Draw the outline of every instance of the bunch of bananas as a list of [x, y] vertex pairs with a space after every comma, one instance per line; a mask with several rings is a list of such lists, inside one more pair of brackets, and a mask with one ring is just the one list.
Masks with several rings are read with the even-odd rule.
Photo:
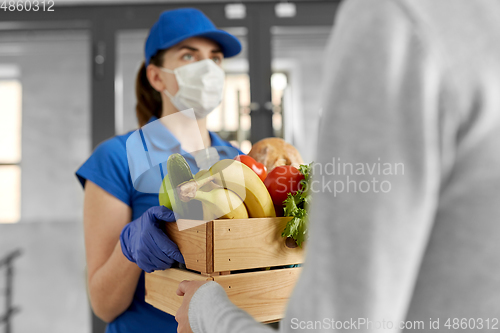
[[193, 201], [200, 201], [203, 209], [203, 220], [224, 219], [238, 219], [262, 217], [276, 217], [271, 197], [264, 184], [256, 173], [247, 166], [238, 161], [228, 159], [218, 161], [208, 170], [203, 170], [193, 176], [185, 159], [180, 154], [172, 154], [167, 162], [168, 175], [164, 179], [160, 193], [160, 204], [172, 209], [182, 217], [189, 216], [188, 212], [194, 210]]

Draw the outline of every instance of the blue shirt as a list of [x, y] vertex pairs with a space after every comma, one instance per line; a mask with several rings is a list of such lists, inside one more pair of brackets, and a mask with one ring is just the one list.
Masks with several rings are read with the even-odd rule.
[[[86, 180], [91, 181], [132, 208], [132, 220], [138, 219], [147, 209], [159, 205], [158, 194], [162, 178], [166, 173], [165, 162], [172, 153], [180, 153], [185, 157], [193, 173], [198, 172], [198, 168], [192, 155], [182, 149], [180, 143], [164, 126], [156, 127], [155, 131], [145, 131], [146, 126], [151, 125], [158, 118], [152, 117], [143, 129], [114, 137], [99, 144], [89, 158], [75, 173], [84, 188]], [[144, 271], [142, 272], [131, 304], [128, 309], [107, 326], [106, 333], [161, 332], [177, 332], [177, 324], [174, 317], [155, 308], [144, 301], [145, 293]], [[221, 159], [229, 159], [243, 153], [229, 144], [214, 133], [209, 132], [212, 146], [216, 148]], [[155, 171], [141, 173], [140, 169], [146, 164]], [[143, 146], [134, 145], [134, 136], [139, 137]], [[128, 162], [135, 164], [132, 174]], [[140, 175], [149, 175], [147, 183]], [[147, 161], [138, 161], [142, 155]]]

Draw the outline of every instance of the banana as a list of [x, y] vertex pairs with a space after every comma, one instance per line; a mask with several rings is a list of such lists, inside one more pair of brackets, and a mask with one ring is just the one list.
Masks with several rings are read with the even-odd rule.
[[213, 179], [210, 174], [209, 170], [200, 170], [194, 177], [195, 182], [196, 180], [195, 189], [198, 189], [205, 191], [209, 191], [215, 188], [219, 188], [222, 187], [217, 185], [212, 181]]
[[194, 175], [194, 179], [197, 180], [202, 179], [204, 175], [209, 174], [209, 170], [203, 169], [199, 171], [197, 171], [199, 172]]
[[212, 204], [202, 201], [203, 216], [203, 220], [206, 221], [210, 221], [214, 219], [213, 206]]
[[227, 189], [232, 191], [243, 200], [248, 212], [249, 218], [266, 217], [276, 217], [273, 203], [270, 195], [266, 187], [256, 173], [247, 166], [239, 161], [228, 159], [217, 161], [210, 169], [210, 173], [215, 183]]
[[203, 206], [203, 216], [204, 220], [223, 219], [243, 219], [248, 218], [248, 212], [241, 198], [232, 191], [222, 188], [215, 188], [207, 192], [199, 190], [196, 193], [194, 199], [201, 201]]
[[170, 200], [170, 197], [173, 197], [173, 191], [168, 176], [165, 176], [160, 187], [159, 192], [159, 204], [168, 208], [173, 211], [173, 204], [175, 204], [175, 201]]

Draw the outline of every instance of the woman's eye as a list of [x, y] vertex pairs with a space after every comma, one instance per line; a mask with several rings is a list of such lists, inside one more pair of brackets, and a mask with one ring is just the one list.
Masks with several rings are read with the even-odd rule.
[[220, 64], [222, 60], [221, 57], [213, 57], [212, 59], [216, 64]]
[[194, 56], [191, 54], [186, 54], [182, 56], [182, 59], [188, 61], [194, 60]]

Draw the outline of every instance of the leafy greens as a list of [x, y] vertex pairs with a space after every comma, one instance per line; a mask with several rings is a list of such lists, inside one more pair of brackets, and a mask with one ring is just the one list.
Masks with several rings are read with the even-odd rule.
[[283, 237], [290, 237], [294, 239], [298, 246], [302, 247], [302, 244], [307, 237], [308, 221], [308, 215], [307, 210], [310, 203], [310, 199], [311, 197], [309, 189], [310, 188], [312, 163], [308, 165], [300, 165], [299, 172], [304, 175], [304, 179], [301, 181], [302, 185], [298, 191], [293, 195], [289, 192], [287, 199], [283, 202], [284, 208], [284, 216], [289, 216], [293, 217], [287, 224], [282, 234]]

